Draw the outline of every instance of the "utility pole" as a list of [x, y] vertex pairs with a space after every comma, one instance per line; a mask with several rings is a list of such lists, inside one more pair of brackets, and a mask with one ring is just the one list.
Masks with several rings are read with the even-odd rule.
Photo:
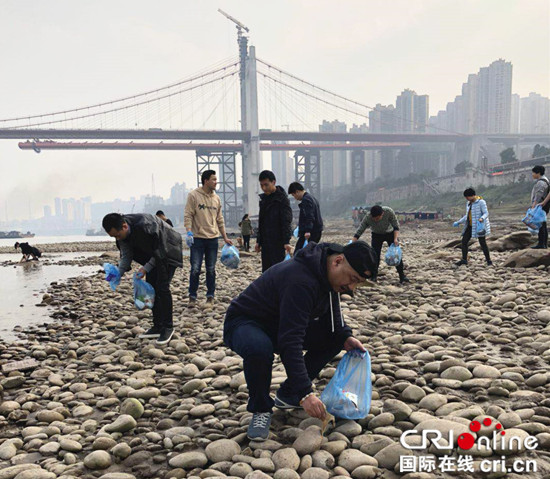
[[249, 32], [248, 27], [219, 8], [219, 12], [236, 25], [238, 36], [240, 67], [241, 131], [250, 133], [250, 141], [245, 141], [243, 146], [242, 161], [243, 202], [244, 212], [254, 216], [258, 214], [258, 203], [257, 199], [258, 187], [257, 177], [259, 173], [260, 161], [258, 117], [255, 48], [250, 46], [250, 56], [248, 46], [248, 37], [244, 34]]

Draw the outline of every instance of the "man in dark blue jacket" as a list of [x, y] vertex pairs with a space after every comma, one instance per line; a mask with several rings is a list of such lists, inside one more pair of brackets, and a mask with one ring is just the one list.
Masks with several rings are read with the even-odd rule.
[[[310, 416], [323, 419], [325, 415], [324, 405], [312, 392], [312, 381], [327, 363], [342, 350], [364, 349], [361, 343], [353, 337], [351, 329], [345, 324], [340, 307], [340, 293], [352, 294], [355, 287], [376, 273], [377, 257], [373, 249], [363, 241], [343, 246], [326, 243], [310, 243], [291, 260], [274, 265], [245, 289], [229, 306], [224, 325], [224, 340], [226, 345], [242, 357], [244, 372], [249, 392], [248, 409], [253, 415], [248, 431], [248, 438], [262, 441], [268, 438], [273, 406], [286, 409], [303, 407]], [[269, 394], [275, 353], [279, 353], [287, 374], [287, 379], [281, 386], [274, 401]]]
[[296, 252], [302, 248], [306, 240], [319, 243], [321, 238], [323, 227], [323, 221], [321, 215], [319, 202], [314, 196], [305, 191], [303, 185], [298, 182], [294, 182], [289, 185], [288, 194], [294, 197], [295, 200], [300, 202], [299, 206], [300, 210], [298, 240], [295, 249]]

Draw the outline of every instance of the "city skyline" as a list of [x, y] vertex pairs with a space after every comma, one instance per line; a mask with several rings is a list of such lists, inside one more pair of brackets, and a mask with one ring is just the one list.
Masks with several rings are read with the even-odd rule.
[[[550, 93], [548, 75], [550, 62], [549, 33], [545, 23], [550, 7], [546, 1], [538, 0], [522, 4], [508, 0], [476, 2], [430, 0], [375, 2], [349, 1], [335, 10], [328, 1], [322, 0], [315, 6], [316, 22], [306, 21], [311, 17], [310, 3], [282, 1], [276, 5], [257, 5], [239, 0], [224, 2], [223, 8], [250, 27], [252, 41], [260, 56], [303, 78], [372, 106], [391, 104], [405, 88], [428, 95], [431, 112], [441, 111], [460, 92], [462, 83], [473, 72], [501, 57], [514, 65], [513, 92], [524, 98], [534, 91], [546, 98]], [[52, 111], [95, 103], [169, 84], [182, 77], [204, 69], [208, 64], [236, 55], [235, 27], [216, 12], [220, 2], [211, 0], [194, 4], [162, 0], [162, 8], [153, 7], [144, 2], [98, 2], [93, 5], [75, 5], [63, 0], [48, 6], [32, 1], [27, 4], [8, 0], [0, 25], [5, 36], [12, 39], [13, 47], [3, 51], [3, 62], [9, 72], [0, 79], [0, 101], [3, 106], [3, 118]], [[28, 215], [29, 199], [35, 215], [39, 214], [41, 205], [56, 196], [52, 184], [61, 196], [92, 196], [100, 199], [131, 196], [132, 191], [147, 191], [151, 173], [157, 177], [157, 190], [166, 196], [174, 181], [185, 181], [192, 186], [196, 177], [194, 155], [190, 152], [80, 152], [44, 151], [39, 155], [17, 149], [16, 142], [2, 141], [0, 147], [0, 173], [6, 180], [0, 195], [0, 219], [4, 217], [5, 199], [10, 198], [8, 208], [12, 217]], [[278, 24], [287, 24], [288, 33], [281, 37]], [[103, 25], [102, 35], [97, 36], [96, 25]], [[76, 20], [84, 15], [89, 20], [83, 24]], [[345, 35], [337, 26], [346, 24]], [[264, 164], [268, 164], [268, 155], [264, 155]]]

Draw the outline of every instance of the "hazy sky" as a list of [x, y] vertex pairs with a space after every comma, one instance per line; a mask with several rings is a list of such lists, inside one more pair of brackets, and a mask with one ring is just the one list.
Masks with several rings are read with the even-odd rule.
[[[220, 7], [247, 25], [259, 56], [312, 82], [370, 105], [394, 103], [396, 97], [405, 87], [430, 96], [430, 115], [435, 113], [458, 95], [467, 75], [501, 57], [513, 63], [513, 92], [525, 96], [532, 91], [550, 96], [550, 3], [546, 0], [412, 0], [276, 1], [212, 0], [190, 1], [95, 0], [91, 2], [28, 0], [0, 0], [0, 118], [55, 111], [109, 100], [172, 83], [221, 60], [237, 54], [235, 27], [216, 11]], [[53, 197], [91, 196], [95, 202], [150, 193], [152, 172], [155, 176], [157, 194], [168, 196], [171, 185], [178, 181], [194, 184], [194, 153], [169, 152], [66, 152], [44, 151], [40, 154], [17, 149], [17, 141], [0, 141], [0, 220], [4, 220], [7, 197], [9, 218], [29, 216], [29, 200], [33, 218], [41, 215], [43, 204], [53, 204]]]

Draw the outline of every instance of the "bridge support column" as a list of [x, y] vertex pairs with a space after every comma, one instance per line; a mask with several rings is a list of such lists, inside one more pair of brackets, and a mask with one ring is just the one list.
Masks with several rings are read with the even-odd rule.
[[351, 154], [352, 158], [352, 186], [359, 186], [365, 184], [365, 151], [359, 150], [352, 150]]
[[304, 187], [307, 190], [320, 201], [321, 199], [321, 175], [320, 150], [314, 149], [301, 149], [296, 151], [295, 156], [295, 175], [296, 181], [300, 182]]
[[196, 150], [197, 177], [197, 185], [202, 187], [201, 176], [204, 171], [212, 169], [216, 172], [218, 180], [217, 187], [217, 193], [220, 197], [222, 203], [223, 213], [226, 225], [231, 226], [236, 226], [240, 220], [242, 209], [238, 204], [237, 195], [236, 168], [236, 158], [237, 152], [220, 152], [204, 150]]

